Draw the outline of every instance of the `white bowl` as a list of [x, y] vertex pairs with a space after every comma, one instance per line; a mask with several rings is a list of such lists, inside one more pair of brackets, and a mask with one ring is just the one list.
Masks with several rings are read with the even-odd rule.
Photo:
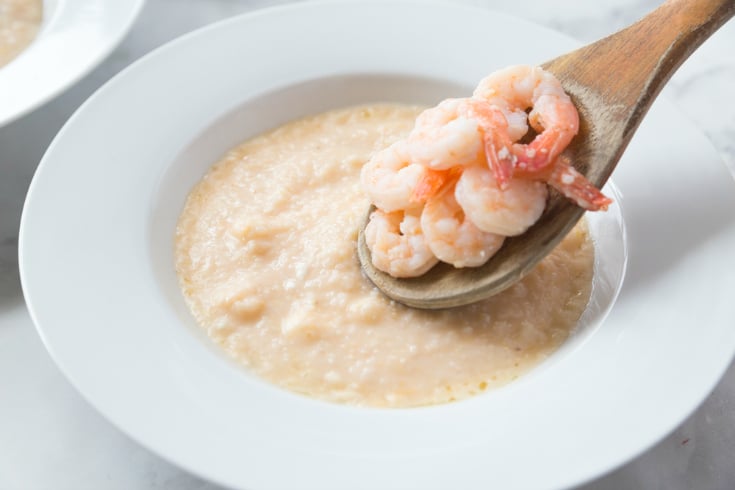
[[[576, 45], [558, 33], [494, 12], [444, 4], [364, 1], [296, 4], [241, 16], [189, 34], [153, 52], [110, 81], [77, 111], [50, 146], [31, 185], [22, 219], [20, 238], [20, 270], [29, 310], [52, 357], [86, 399], [119, 428], [156, 453], [186, 469], [227, 486], [242, 488], [562, 488], [583, 482], [626, 462], [669, 432], [701, 402], [725, 370], [735, 351], [734, 275], [721, 272], [721, 265], [735, 247], [735, 183], [705, 139], [664, 100], [657, 101], [615, 173], [619, 204], [614, 213], [592, 217], [598, 255], [594, 295], [578, 334], [533, 373], [504, 388], [460, 402], [416, 409], [382, 410], [349, 407], [308, 399], [271, 386], [228, 360], [195, 325], [184, 305], [175, 278], [171, 253], [175, 220], [192, 185], [228, 149], [252, 135], [302, 115], [354, 103], [375, 101], [436, 102], [439, 98], [467, 92], [485, 73], [512, 63], [539, 63]], [[626, 257], [629, 269], [616, 302]]]
[[34, 41], [14, 59], [0, 68], [0, 127], [11, 122], [46, 102], [77, 81], [103, 60], [119, 43], [127, 32], [143, 6], [145, 0], [44, 0], [42, 25]]

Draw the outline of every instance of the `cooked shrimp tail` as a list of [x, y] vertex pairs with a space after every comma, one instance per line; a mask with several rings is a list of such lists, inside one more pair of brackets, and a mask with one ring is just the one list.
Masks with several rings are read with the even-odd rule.
[[560, 144], [558, 133], [554, 128], [550, 128], [537, 136], [530, 144], [514, 144], [513, 148], [513, 152], [517, 160], [517, 168], [522, 174], [540, 172], [548, 169], [553, 161], [549, 156], [555, 157], [564, 149], [565, 145]]
[[481, 130], [487, 163], [495, 178], [495, 182], [501, 190], [506, 189], [512, 177], [516, 158], [512, 150], [513, 142], [509, 135], [507, 118], [501, 109], [485, 101], [470, 98], [466, 103], [464, 108], [467, 115], [477, 121]]
[[513, 159], [506, 156], [510, 154], [505, 147], [497, 148], [496, 141], [489, 139], [485, 141], [485, 151], [487, 156], [488, 164], [495, 177], [499, 188], [502, 190], [506, 189], [513, 174], [514, 166]]
[[605, 210], [613, 201], [605, 195], [590, 182], [570, 164], [568, 158], [561, 156], [556, 161], [546, 181], [552, 187], [584, 209], [592, 211]]
[[411, 199], [411, 203], [424, 203], [429, 199], [436, 194], [449, 183], [457, 179], [461, 171], [459, 168], [455, 167], [445, 170], [434, 170], [429, 168], [425, 169], [424, 173], [415, 186]]

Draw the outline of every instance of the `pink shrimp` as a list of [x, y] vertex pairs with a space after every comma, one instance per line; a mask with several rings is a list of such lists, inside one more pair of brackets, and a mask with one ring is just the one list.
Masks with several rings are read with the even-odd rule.
[[477, 121], [482, 132], [486, 160], [495, 178], [496, 183], [500, 189], [506, 189], [512, 176], [517, 157], [512, 153], [513, 141], [510, 137], [507, 118], [499, 108], [481, 100], [473, 99], [467, 99], [461, 108], [461, 113], [467, 117]]
[[439, 260], [450, 264], [457, 268], [466, 267], [477, 267], [488, 261], [500, 248], [504, 241], [504, 236], [483, 231], [469, 220], [455, 198], [455, 189], [452, 185], [431, 198], [426, 204], [421, 215], [421, 226], [429, 248]]
[[433, 267], [439, 261], [429, 247], [420, 225], [421, 210], [399, 211], [388, 213], [378, 209], [371, 213], [370, 219], [365, 229], [365, 237], [366, 243], [371, 253], [371, 259], [374, 266], [394, 277], [415, 277], [423, 274]]
[[417, 185], [429, 179], [426, 168], [421, 165], [412, 163], [404, 141], [400, 141], [374, 154], [361, 170], [361, 186], [372, 202], [378, 207], [387, 212], [391, 212], [407, 208], [415, 205], [412, 196]]
[[546, 184], [537, 181], [514, 178], [509, 181], [506, 189], [500, 189], [493, 172], [484, 166], [474, 166], [464, 170], [455, 187], [455, 197], [465, 214], [481, 231], [507, 236], [516, 236], [523, 233], [538, 220], [546, 206], [548, 192]]
[[606, 196], [571, 165], [568, 158], [564, 156], [560, 156], [554, 163], [545, 182], [584, 209], [592, 211], [605, 210], [613, 201]]
[[529, 172], [540, 171], [553, 162], [577, 133], [579, 128], [579, 118], [576, 108], [556, 77], [539, 67], [520, 65], [509, 67], [493, 73], [482, 80], [472, 96], [498, 106], [505, 114], [513, 114], [530, 109], [528, 121], [532, 128], [539, 133], [532, 142], [526, 144], [514, 143], [512, 150], [517, 159], [515, 167]]
[[453, 167], [474, 164], [480, 156], [482, 149], [480, 134], [477, 122], [462, 114], [461, 109], [467, 99], [445, 99], [436, 106], [424, 111], [417, 117], [415, 126], [406, 140], [408, 151], [411, 156], [411, 161], [435, 170], [445, 170]]
[[460, 167], [454, 167], [446, 170], [440, 170], [426, 169], [414, 188], [411, 198], [411, 203], [425, 203], [433, 196], [440, 192], [446, 186], [457, 179], [461, 173]]
[[[460, 169], [486, 161], [494, 175], [499, 187], [504, 190], [511, 178], [516, 157], [511, 153], [513, 142], [508, 132], [508, 122], [500, 109], [484, 101], [466, 98], [468, 99], [446, 99], [435, 108], [424, 112], [417, 121], [417, 128], [423, 128], [417, 133], [412, 133], [408, 140], [408, 148], [413, 162], [419, 161], [424, 164], [427, 168], [415, 187], [412, 198], [414, 202], [425, 202], [461, 173]], [[472, 142], [470, 150], [462, 152], [458, 151], [457, 141]], [[475, 128], [471, 130], [459, 130], [450, 124], [462, 122], [462, 127]], [[476, 148], [483, 148], [482, 157], [478, 157]], [[430, 132], [427, 128], [433, 128]]]

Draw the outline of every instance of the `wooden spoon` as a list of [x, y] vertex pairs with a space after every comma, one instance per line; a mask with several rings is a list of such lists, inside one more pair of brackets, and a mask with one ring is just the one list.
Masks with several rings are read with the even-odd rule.
[[[698, 46], [735, 14], [735, 0], [668, 0], [662, 6], [631, 26], [599, 41], [549, 61], [542, 66], [557, 76], [574, 102], [580, 114], [580, 132], [565, 152], [580, 172], [599, 188], [606, 182], [654, 99], [673, 73]], [[397, 279], [373, 267], [363, 232], [367, 217], [358, 238], [358, 255], [365, 274], [384, 293], [391, 298], [412, 307], [434, 309], [460, 306], [490, 297], [521, 279], [559, 243], [581, 217], [585, 211], [556, 193], [551, 198], [544, 213], [535, 225], [521, 236], [508, 238], [499, 252], [481, 267], [456, 269], [446, 264], [439, 264], [423, 276], [407, 279]]]

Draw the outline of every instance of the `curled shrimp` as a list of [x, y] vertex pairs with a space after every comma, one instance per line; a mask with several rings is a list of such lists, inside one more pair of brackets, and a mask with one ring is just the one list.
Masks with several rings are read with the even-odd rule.
[[378, 209], [372, 213], [364, 232], [366, 243], [371, 253], [371, 259], [374, 266], [380, 270], [389, 274], [394, 277], [413, 277], [422, 275], [434, 266], [439, 261], [429, 248], [420, 224], [420, 210], [399, 211], [388, 213]]
[[429, 248], [439, 260], [450, 264], [457, 268], [468, 267], [476, 267], [482, 265], [494, 255], [503, 244], [504, 236], [482, 231], [469, 220], [457, 202], [454, 193], [454, 184], [430, 199], [426, 204], [421, 215], [421, 225]]
[[517, 159], [516, 167], [530, 172], [540, 171], [553, 162], [577, 133], [579, 128], [579, 117], [576, 108], [556, 77], [538, 66], [516, 65], [494, 72], [482, 80], [474, 92], [473, 97], [481, 99], [499, 107], [504, 113], [519, 116], [519, 111], [531, 110], [528, 116], [528, 122], [538, 134], [529, 144], [516, 143], [512, 149]]
[[461, 116], [460, 110], [465, 99], [446, 99], [434, 107], [424, 111], [417, 117], [415, 126], [407, 138], [408, 149], [412, 162], [421, 164], [435, 170], [444, 170], [457, 166], [469, 165], [476, 162], [480, 156], [482, 149], [478, 125], [476, 121]]
[[548, 194], [547, 187], [543, 182], [512, 178], [504, 190], [499, 187], [493, 174], [489, 169], [477, 165], [464, 170], [456, 184], [455, 195], [457, 201], [469, 219], [481, 230], [506, 236], [520, 235], [536, 222], [545, 208]]
[[515, 158], [512, 152], [513, 140], [510, 133], [517, 130], [510, 129], [507, 117], [500, 109], [482, 100], [465, 98], [466, 99], [447, 99], [434, 108], [425, 111], [417, 119], [416, 127], [408, 139], [408, 150], [412, 161], [427, 166], [431, 171], [426, 174], [417, 187], [414, 200], [420, 202], [424, 202], [454, 176], [457, 170], [462, 167], [486, 161], [494, 173], [500, 186], [504, 187], [512, 175]]
[[400, 141], [376, 153], [372, 157], [362, 168], [360, 177], [362, 187], [371, 201], [379, 208], [387, 212], [391, 212], [415, 206], [414, 192], [420, 182], [425, 186], [427, 179], [427, 169], [421, 165], [412, 163], [405, 142]]

